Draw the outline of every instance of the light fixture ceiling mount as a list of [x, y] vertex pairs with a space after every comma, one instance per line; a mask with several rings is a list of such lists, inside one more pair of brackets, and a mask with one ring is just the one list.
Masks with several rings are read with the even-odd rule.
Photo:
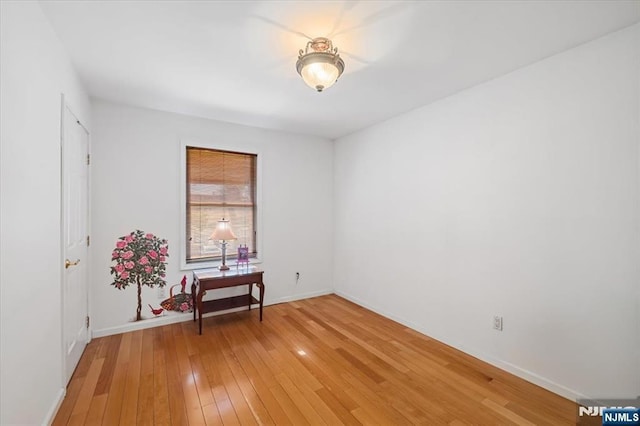
[[304, 50], [300, 49], [296, 67], [297, 71], [308, 86], [320, 92], [334, 84], [344, 71], [344, 63], [338, 53], [338, 49], [333, 46], [332, 41], [324, 37], [318, 37], [308, 42]]

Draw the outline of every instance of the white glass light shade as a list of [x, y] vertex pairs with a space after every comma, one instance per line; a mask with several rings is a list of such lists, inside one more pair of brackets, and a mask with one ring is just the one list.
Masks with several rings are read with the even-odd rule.
[[334, 84], [344, 71], [345, 66], [343, 61], [340, 57], [336, 48], [333, 47], [331, 40], [323, 37], [318, 37], [308, 42], [305, 50], [300, 50], [298, 59], [296, 63], [296, 69], [308, 86], [320, 92]]
[[210, 238], [213, 240], [221, 241], [225, 241], [236, 240], [237, 238], [233, 232], [230, 226], [230, 222], [224, 218], [218, 221], [217, 225]]
[[312, 88], [318, 91], [321, 91], [332, 86], [337, 80], [341, 73], [337, 66], [331, 62], [310, 62], [301, 69], [300, 74], [307, 85]]

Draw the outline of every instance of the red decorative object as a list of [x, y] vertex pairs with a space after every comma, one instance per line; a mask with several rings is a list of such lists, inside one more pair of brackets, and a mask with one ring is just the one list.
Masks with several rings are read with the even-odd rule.
[[[193, 300], [191, 294], [185, 291], [187, 281], [186, 274], [182, 280], [180, 284], [177, 284], [170, 287], [170, 297], [161, 302], [162, 307], [167, 310], [182, 312], [193, 311]], [[173, 293], [173, 289], [179, 286], [181, 287], [181, 293], [174, 295]]]
[[159, 308], [157, 309], [153, 308], [150, 304], [148, 305], [153, 314], [156, 316], [161, 315], [164, 310], [163, 308]]

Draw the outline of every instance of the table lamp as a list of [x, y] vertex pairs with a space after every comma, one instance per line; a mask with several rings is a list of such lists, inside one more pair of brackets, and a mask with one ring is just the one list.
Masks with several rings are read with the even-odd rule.
[[229, 268], [226, 264], [226, 251], [227, 241], [236, 240], [237, 238], [233, 232], [230, 226], [230, 222], [223, 218], [218, 221], [217, 225], [210, 238], [213, 240], [220, 241], [222, 250], [222, 264], [219, 266], [219, 270], [224, 271], [229, 270]]

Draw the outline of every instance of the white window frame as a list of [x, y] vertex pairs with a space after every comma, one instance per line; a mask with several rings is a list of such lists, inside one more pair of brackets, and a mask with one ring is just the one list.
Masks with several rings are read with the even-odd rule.
[[[180, 250], [180, 264], [181, 270], [190, 270], [212, 268], [217, 267], [221, 265], [221, 260], [214, 260], [203, 262], [187, 263], [186, 258], [187, 247], [186, 228], [186, 191], [187, 179], [186, 164], [187, 158], [186, 153], [187, 147], [208, 149], [250, 154], [256, 155], [256, 209], [255, 214], [256, 232], [255, 241], [257, 253], [255, 257], [250, 258], [250, 264], [258, 264], [262, 263], [262, 161], [262, 156], [260, 150], [250, 149], [235, 145], [229, 145], [221, 143], [190, 139], [182, 139], [179, 144], [180, 148]], [[233, 267], [233, 262], [229, 264], [229, 259], [227, 259], [228, 266]]]

